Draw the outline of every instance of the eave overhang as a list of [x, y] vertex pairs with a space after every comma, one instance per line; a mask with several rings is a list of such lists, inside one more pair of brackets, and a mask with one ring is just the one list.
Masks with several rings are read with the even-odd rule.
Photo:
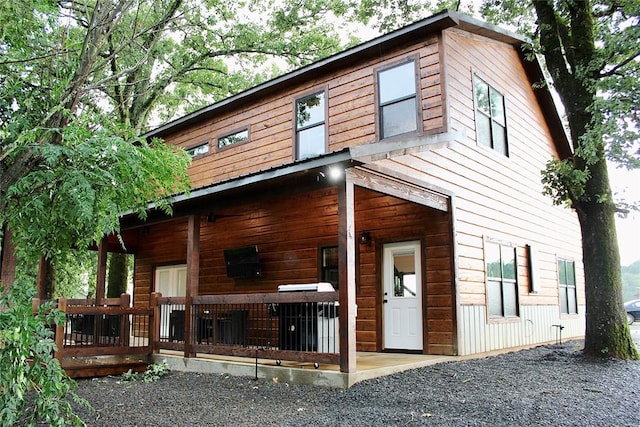
[[147, 218], [141, 219], [136, 214], [131, 212], [124, 214], [121, 218], [121, 229], [125, 229], [139, 227], [151, 223], [164, 221], [191, 214], [209, 212], [216, 203], [227, 203], [230, 199], [234, 203], [241, 199], [251, 200], [252, 195], [268, 192], [278, 193], [278, 189], [286, 188], [290, 190], [316, 183], [320, 186], [326, 186], [335, 185], [330, 176], [330, 169], [337, 169], [343, 172], [347, 169], [362, 163], [353, 159], [350, 150], [346, 148], [342, 150], [316, 157], [242, 176], [196, 189], [188, 193], [182, 193], [174, 196], [172, 200], [172, 215], [169, 216], [157, 208], [155, 204], [150, 204]]

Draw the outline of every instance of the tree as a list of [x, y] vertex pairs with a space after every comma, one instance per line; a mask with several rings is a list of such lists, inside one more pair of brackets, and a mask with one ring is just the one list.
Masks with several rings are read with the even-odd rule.
[[615, 224], [615, 216], [618, 209], [610, 187], [606, 161], [608, 157], [628, 167], [640, 167], [640, 161], [637, 151], [640, 107], [637, 102], [640, 95], [640, 51], [637, 46], [639, 35], [640, 2], [635, 1], [585, 1], [555, 0], [517, 4], [511, 1], [491, 2], [490, 6], [501, 6], [501, 11], [497, 16], [491, 8], [484, 9], [487, 15], [504, 19], [513, 18], [513, 13], [535, 13], [537, 24], [532, 35], [552, 78], [554, 86], [564, 105], [574, 153], [571, 159], [550, 161], [544, 177], [547, 193], [553, 197], [556, 203], [566, 203], [576, 211], [581, 227], [586, 290], [586, 328], [584, 353], [588, 355], [638, 359], [638, 354], [626, 323], [623, 309], [620, 261]]

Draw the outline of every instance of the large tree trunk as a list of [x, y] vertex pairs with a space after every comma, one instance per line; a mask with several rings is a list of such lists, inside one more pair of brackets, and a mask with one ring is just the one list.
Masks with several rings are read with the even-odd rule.
[[[591, 356], [614, 357], [624, 359], [638, 359], [638, 354], [624, 316], [619, 252], [615, 222], [615, 207], [612, 201], [606, 202], [594, 200], [590, 202], [581, 202], [577, 210], [582, 232], [584, 269], [586, 286], [586, 328], [584, 353]], [[603, 160], [590, 168], [593, 180], [597, 180], [603, 185], [608, 184], [606, 164]]]
[[[578, 174], [564, 176], [566, 189], [562, 194], [566, 194], [577, 213], [581, 226], [585, 279], [586, 309], [585, 354], [590, 356], [638, 359], [638, 353], [633, 342], [623, 311], [620, 262], [615, 225], [615, 208], [610, 187], [605, 156], [604, 135], [588, 134], [602, 119], [593, 108], [599, 71], [594, 65], [597, 55], [595, 42], [593, 9], [589, 1], [566, 3], [569, 21], [561, 19], [562, 13], [553, 2], [533, 1], [533, 5], [537, 13], [541, 45], [548, 69], [565, 107], [575, 154], [573, 158], [567, 160]], [[582, 176], [586, 171], [588, 177], [582, 186], [576, 184], [576, 176]]]

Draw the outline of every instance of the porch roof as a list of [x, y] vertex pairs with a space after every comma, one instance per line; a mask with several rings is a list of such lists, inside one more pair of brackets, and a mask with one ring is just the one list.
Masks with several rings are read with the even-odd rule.
[[[233, 198], [236, 202], [239, 197], [251, 196], [243, 194], [250, 190], [251, 194], [267, 190], [277, 182], [279, 188], [300, 188], [308, 184], [322, 180], [328, 185], [332, 183], [329, 169], [336, 168], [344, 174], [344, 169], [361, 164], [358, 160], [354, 159], [349, 147], [338, 151], [272, 168], [198, 188], [188, 193], [181, 193], [173, 197], [173, 217], [194, 213], [205, 213], [211, 210], [210, 206], [202, 206], [204, 201], [223, 198]], [[151, 203], [149, 207], [150, 211], [145, 221], [140, 221], [136, 214], [129, 212], [122, 215], [121, 222], [122, 229], [140, 226], [142, 222], [146, 224], [167, 219], [167, 215], [157, 209], [155, 204]]]

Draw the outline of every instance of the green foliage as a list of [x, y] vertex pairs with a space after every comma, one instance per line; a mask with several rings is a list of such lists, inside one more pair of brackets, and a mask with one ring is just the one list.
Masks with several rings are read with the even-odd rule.
[[118, 231], [120, 214], [131, 210], [144, 217], [149, 200], [155, 200], [158, 207], [169, 211], [170, 194], [187, 190], [188, 178], [186, 174], [187, 155], [163, 144], [147, 144], [144, 140], [130, 136], [126, 138], [102, 131], [94, 131], [78, 126], [68, 126], [65, 130], [62, 145], [40, 143], [34, 150], [43, 161], [19, 179], [7, 192], [8, 203], [5, 210], [0, 213], [0, 223], [6, 223], [12, 229], [14, 241], [28, 248], [28, 255], [36, 258], [43, 254], [51, 259], [72, 247], [85, 247], [93, 241], [98, 241], [105, 235]]
[[543, 172], [542, 182], [544, 187], [544, 193], [552, 198], [554, 204], [558, 205], [565, 204], [572, 207], [573, 200], [580, 200], [584, 193], [584, 186], [589, 176], [588, 170], [578, 170], [571, 161], [554, 159], [547, 162], [546, 168]]
[[82, 421], [74, 414], [72, 403], [88, 405], [75, 394], [76, 383], [67, 377], [57, 360], [52, 357], [54, 349], [53, 334], [48, 325], [64, 322], [64, 314], [49, 306], [42, 306], [35, 316], [31, 309], [32, 285], [18, 281], [12, 288], [10, 293], [5, 293], [0, 296], [0, 422], [1, 426], [27, 425], [31, 426], [41, 422], [54, 426], [72, 425], [83, 425]]
[[[519, 31], [530, 36], [533, 41], [531, 46], [535, 53], [543, 54], [554, 84], [566, 108], [575, 156], [563, 162], [551, 161], [544, 172], [545, 191], [557, 202], [568, 202], [575, 207], [580, 201], [600, 200], [606, 204], [611, 201], [601, 185], [596, 188], [595, 194], [584, 192], [592, 176], [589, 171], [592, 166], [604, 161], [605, 156], [623, 167], [640, 168], [640, 154], [638, 150], [640, 122], [640, 84], [640, 54], [636, 48], [640, 35], [640, 3], [636, 0], [600, 0], [589, 3], [555, 0], [547, 3], [547, 8], [539, 7], [543, 2], [524, 2], [516, 0], [485, 0], [481, 9], [483, 16], [492, 22], [514, 24]], [[617, 201], [627, 208], [638, 208], [635, 202]], [[544, 39], [545, 33], [558, 37], [559, 45], [552, 45], [550, 36]], [[552, 55], [553, 52], [562, 52], [562, 57]]]
[[141, 374], [134, 372], [131, 370], [121, 375], [122, 380], [128, 382], [133, 381], [137, 381], [141, 380], [145, 382], [153, 382], [158, 380], [168, 374], [170, 370], [168, 365], [166, 361], [149, 365], [145, 371]]

